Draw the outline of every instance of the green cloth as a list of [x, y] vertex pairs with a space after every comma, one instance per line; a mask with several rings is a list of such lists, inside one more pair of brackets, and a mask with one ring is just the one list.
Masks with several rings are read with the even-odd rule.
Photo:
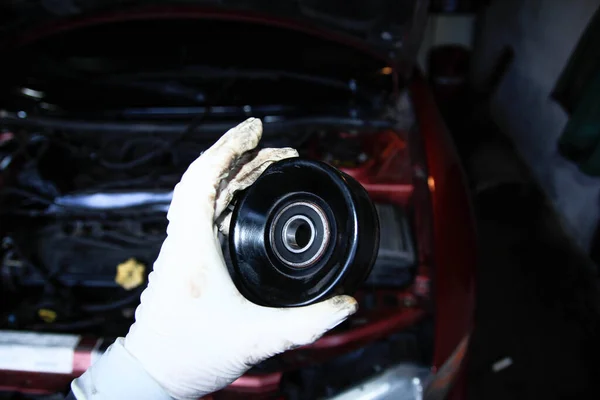
[[600, 70], [581, 94], [583, 95], [576, 105], [569, 121], [559, 141], [559, 149], [562, 155], [576, 163], [583, 172], [595, 176], [600, 176]]

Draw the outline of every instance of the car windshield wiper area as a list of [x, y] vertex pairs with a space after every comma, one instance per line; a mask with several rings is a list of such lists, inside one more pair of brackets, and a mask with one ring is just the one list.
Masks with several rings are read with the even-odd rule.
[[[0, 126], [13, 127], [22, 127], [96, 133], [108, 132], [135, 133], [178, 134], [187, 129], [190, 123], [174, 122], [170, 123], [148, 122], [131, 122], [127, 121], [119, 122], [102, 121], [96, 122], [71, 119], [34, 116], [29, 116], [22, 112], [17, 113], [0, 110]], [[331, 116], [322, 116], [294, 118], [288, 119], [280, 117], [267, 117], [262, 118], [265, 136], [279, 134], [283, 131], [289, 132], [296, 130], [302, 131], [308, 128], [315, 129], [319, 128], [370, 129], [376, 130], [393, 128], [395, 121], [384, 119], [362, 119], [349, 117]], [[236, 124], [229, 121], [225, 122], [216, 122], [206, 121], [195, 128], [195, 132], [210, 137], [218, 137]]]
[[[348, 82], [322, 76], [275, 70], [251, 70], [232, 68], [195, 67], [178, 70], [103, 75], [93, 79], [68, 81], [47, 77], [31, 87], [21, 83], [12, 90], [13, 98], [9, 103], [22, 105], [10, 111], [22, 111], [40, 116], [87, 120], [136, 120], [140, 119], [161, 120], [184, 120], [212, 109], [207, 119], [218, 120], [225, 118], [238, 119], [250, 114], [259, 117], [269, 116], [291, 118], [311, 116], [337, 115], [364, 118], [381, 110], [388, 97], [388, 92], [364, 87], [352, 79]], [[35, 97], [28, 95], [35, 92]]]
[[287, 79], [310, 83], [355, 93], [359, 90], [359, 86], [355, 80], [351, 79], [346, 81], [318, 75], [282, 70], [234, 68], [221, 68], [209, 66], [190, 66], [185, 68], [159, 71], [153, 71], [125, 74], [115, 74], [101, 81], [108, 84], [122, 83], [123, 84], [145, 80], [156, 81], [174, 79], [180, 80], [201, 81], [226, 78], [236, 79], [268, 80], [275, 81], [283, 79]]
[[173, 80], [159, 81], [143, 81], [134, 80], [128, 81], [118, 82], [119, 86], [124, 87], [129, 87], [133, 89], [138, 89], [150, 93], [189, 101], [193, 103], [202, 104], [206, 101], [206, 96], [202, 90], [189, 86]]
[[[243, 106], [220, 106], [206, 107], [202, 106], [190, 107], [161, 107], [129, 108], [102, 112], [102, 115], [132, 119], [144, 118], [149, 119], [162, 119], [167, 118], [171, 119], [178, 118], [189, 118], [209, 112], [211, 117], [226, 118], [228, 117], [233, 118], [248, 115], [260, 116], [277, 115], [288, 115], [294, 112], [299, 112], [294, 107], [283, 105], [259, 105], [257, 106], [245, 105]], [[275, 117], [270, 117], [271, 120]]]

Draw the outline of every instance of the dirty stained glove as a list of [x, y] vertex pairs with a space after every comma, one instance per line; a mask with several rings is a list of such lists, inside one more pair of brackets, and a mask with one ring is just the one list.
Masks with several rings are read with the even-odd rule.
[[259, 119], [250, 118], [228, 132], [215, 144], [192, 163], [175, 189], [168, 215], [168, 236], [164, 242], [135, 315], [136, 320], [123, 342], [124, 348], [171, 397], [178, 399], [195, 399], [224, 387], [239, 377], [253, 365], [283, 351], [313, 342], [357, 310], [356, 300], [347, 296], [339, 296], [310, 306], [282, 309], [262, 307], [249, 302], [239, 293], [228, 274], [218, 238], [219, 227], [226, 235], [229, 228], [228, 206], [235, 192], [250, 186], [270, 164], [281, 159], [297, 156], [297, 152], [291, 148], [275, 149], [264, 149], [257, 153], [253, 151], [261, 138], [262, 125]]

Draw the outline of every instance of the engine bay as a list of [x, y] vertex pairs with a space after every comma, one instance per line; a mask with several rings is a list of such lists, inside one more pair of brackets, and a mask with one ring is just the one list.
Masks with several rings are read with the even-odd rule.
[[[0, 328], [70, 332], [93, 332], [102, 336], [123, 335], [131, 322], [133, 313], [166, 233], [166, 215], [174, 186], [189, 163], [207, 147], [201, 141], [187, 140], [157, 156], [154, 162], [139, 166], [133, 165], [161, 146], [162, 138], [136, 137], [121, 141], [109, 139], [99, 144], [49, 136], [27, 134], [7, 140], [2, 147], [19, 149], [8, 156], [17, 171], [12, 180], [7, 181], [0, 193], [3, 227], [1, 272], [3, 293], [10, 311], [4, 314]], [[402, 288], [410, 284], [416, 266], [415, 243], [406, 209], [388, 202], [377, 202], [382, 234], [381, 246], [375, 267], [366, 284], [370, 287]], [[357, 170], [373, 161], [360, 145], [361, 135], [334, 142], [330, 139], [336, 133], [322, 133], [323, 140], [315, 133], [298, 147], [301, 154], [320, 158], [347, 170]], [[287, 146], [298, 145], [291, 140]], [[225, 254], [227, 244], [223, 239]]]

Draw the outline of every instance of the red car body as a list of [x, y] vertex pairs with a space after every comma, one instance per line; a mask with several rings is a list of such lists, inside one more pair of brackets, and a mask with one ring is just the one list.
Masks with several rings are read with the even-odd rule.
[[[431, 367], [435, 377], [428, 388], [429, 398], [442, 398], [450, 389], [450, 398], [465, 399], [464, 362], [473, 320], [476, 252], [474, 222], [466, 181], [457, 153], [426, 81], [420, 71], [415, 71], [409, 81], [408, 90], [419, 132], [415, 141], [407, 142], [402, 132], [384, 131], [364, 146], [371, 158], [368, 164], [356, 169], [344, 169], [366, 188], [374, 200], [382, 200], [404, 205], [410, 200], [415, 207], [415, 235], [419, 244], [417, 277], [409, 288], [391, 292], [398, 300], [395, 306], [379, 307], [376, 313], [359, 313], [353, 317], [358, 322], [352, 327], [342, 331], [334, 330], [313, 344], [280, 355], [290, 369], [319, 362], [360, 347], [402, 330], [433, 314], [435, 327], [433, 363]], [[126, 12], [97, 14], [53, 23], [36, 28], [3, 45], [8, 47], [23, 46], [54, 34], [84, 27], [118, 21], [161, 19], [218, 19], [273, 25], [340, 43], [382, 59], [395, 70], [397, 64], [358, 40], [345, 35], [286, 19], [251, 13], [186, 6], [145, 8]], [[61, 391], [91, 364], [98, 338], [83, 337], [75, 350], [72, 374], [61, 374], [0, 370], [0, 389], [39, 394]], [[214, 396], [218, 398], [271, 398], [278, 395], [282, 377], [286, 370], [260, 375], [246, 374]], [[379, 290], [377, 297], [390, 296], [390, 291]], [[362, 296], [358, 292], [359, 305]]]

